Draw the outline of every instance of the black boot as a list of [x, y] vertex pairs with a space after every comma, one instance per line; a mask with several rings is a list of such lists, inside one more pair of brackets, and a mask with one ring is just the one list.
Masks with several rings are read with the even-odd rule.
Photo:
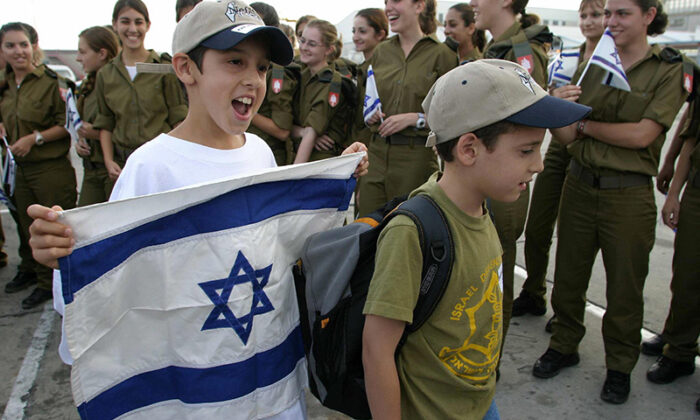
[[5, 289], [5, 293], [9, 294], [18, 292], [23, 290], [37, 283], [36, 273], [32, 272], [18, 271], [14, 278], [10, 282], [6, 284]]
[[646, 355], [653, 356], [661, 356], [665, 343], [665, 342], [661, 334], [658, 334], [648, 340], [642, 342], [641, 347], [641, 353]]
[[579, 354], [576, 352], [568, 354], [564, 354], [549, 347], [546, 352], [537, 360], [533, 367], [533, 375], [540, 378], [550, 378], [556, 376], [562, 368], [568, 367], [578, 364], [580, 360]]
[[622, 404], [627, 401], [630, 390], [630, 375], [621, 372], [608, 369], [606, 378], [600, 396], [603, 401], [613, 404]]
[[52, 299], [53, 295], [51, 290], [42, 289], [37, 287], [28, 297], [23, 300], [21, 304], [23, 309], [27, 310], [32, 309], [45, 302]]
[[512, 310], [512, 317], [518, 317], [529, 313], [533, 315], [540, 316], [544, 315], [546, 312], [546, 305], [540, 302], [529, 294], [526, 290], [522, 290], [518, 298], [513, 301]]
[[653, 383], [662, 384], [667, 384], [672, 382], [679, 377], [693, 374], [695, 369], [694, 361], [686, 362], [674, 360], [662, 355], [657, 360], [647, 371], [647, 379]]

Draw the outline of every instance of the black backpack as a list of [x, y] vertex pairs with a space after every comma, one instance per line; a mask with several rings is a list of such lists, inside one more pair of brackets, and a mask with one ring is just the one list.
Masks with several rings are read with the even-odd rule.
[[397, 348], [398, 353], [408, 334], [419, 329], [432, 313], [444, 293], [451, 273], [454, 256], [454, 244], [443, 212], [431, 198], [425, 195], [418, 195], [404, 202], [405, 197], [396, 199], [369, 216], [342, 227], [313, 235], [306, 242], [301, 259], [294, 269], [294, 274], [307, 359], [310, 390], [324, 406], [358, 419], [370, 419], [371, 415], [366, 395], [362, 359], [362, 336], [364, 324], [363, 308], [366, 300], [368, 288], [374, 272], [376, 247], [379, 234], [391, 219], [397, 215], [405, 215], [411, 218], [418, 228], [423, 258], [422, 277], [419, 296], [413, 315], [413, 323], [407, 326]]

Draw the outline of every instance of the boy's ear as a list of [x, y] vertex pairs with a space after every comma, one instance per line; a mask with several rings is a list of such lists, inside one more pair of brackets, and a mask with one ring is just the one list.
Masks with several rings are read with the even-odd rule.
[[199, 72], [196, 63], [194, 63], [188, 55], [184, 53], [176, 53], [172, 59], [172, 65], [178, 78], [183, 84], [187, 85], [191, 85], [195, 83], [193, 72]]
[[453, 149], [453, 157], [463, 165], [467, 166], [471, 166], [475, 163], [480, 151], [481, 142], [475, 134], [471, 133], [466, 133], [459, 137], [459, 139]]

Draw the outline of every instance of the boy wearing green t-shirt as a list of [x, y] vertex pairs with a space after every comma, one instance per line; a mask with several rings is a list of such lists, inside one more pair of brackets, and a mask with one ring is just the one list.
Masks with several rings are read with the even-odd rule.
[[421, 328], [409, 336], [397, 355], [396, 349], [407, 322], [411, 323], [420, 288], [422, 256], [417, 229], [409, 217], [399, 215], [390, 221], [379, 237], [375, 268], [364, 310], [366, 318], [363, 334], [363, 359], [367, 394], [374, 419], [499, 419], [493, 400], [502, 329], [502, 251], [496, 231], [483, 204], [486, 198], [502, 201], [515, 201], [542, 166], [540, 148], [546, 129], [573, 124], [586, 116], [590, 108], [549, 96], [531, 78], [528, 72], [516, 64], [501, 60], [481, 60], [463, 65], [447, 73], [435, 83], [422, 104], [431, 130], [426, 146], [434, 146], [445, 163], [443, 173], [434, 176], [411, 194], [427, 194], [442, 208], [453, 238], [455, 258], [446, 291], [430, 317]]

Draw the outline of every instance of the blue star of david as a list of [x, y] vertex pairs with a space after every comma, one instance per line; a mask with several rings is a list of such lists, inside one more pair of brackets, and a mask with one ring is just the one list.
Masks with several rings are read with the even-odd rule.
[[610, 55], [612, 56], [615, 61], [616, 64], [619, 65], [621, 64], [621, 62], [619, 58], [618, 52], [617, 51], [613, 51]]
[[563, 60], [557, 60], [555, 65], [554, 72], [558, 71], [559, 70], [563, 69], [564, 65]]
[[[269, 280], [272, 265], [259, 270], [254, 270], [242, 252], [240, 250], [228, 278], [199, 283], [199, 285], [215, 306], [202, 327], [202, 331], [206, 330], [226, 328], [232, 328], [246, 345], [253, 326], [253, 318], [257, 315], [264, 314], [275, 310], [264, 290]], [[253, 290], [253, 297], [250, 312], [240, 317], [236, 316], [228, 306], [228, 302], [234, 286], [251, 282]], [[221, 294], [216, 292], [221, 289]]]

